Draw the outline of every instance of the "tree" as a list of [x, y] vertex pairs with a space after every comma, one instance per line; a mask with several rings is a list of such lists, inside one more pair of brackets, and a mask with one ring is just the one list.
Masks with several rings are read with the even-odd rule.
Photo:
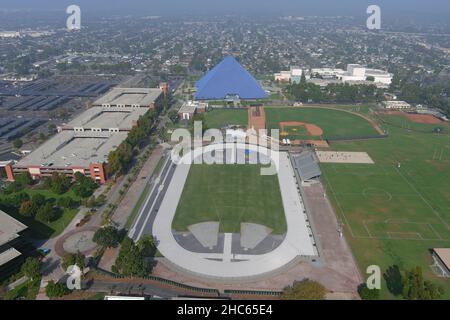
[[51, 189], [54, 193], [58, 194], [62, 194], [68, 191], [71, 183], [68, 177], [67, 178], [64, 174], [54, 173], [53, 172], [51, 179]]
[[38, 258], [30, 257], [25, 260], [25, 261], [21, 268], [22, 273], [26, 276], [32, 280], [40, 276], [40, 273], [41, 263]]
[[109, 173], [114, 174], [122, 174], [126, 172], [131, 162], [133, 154], [133, 148], [129, 143], [125, 141], [115, 150], [111, 152], [108, 157], [108, 167]]
[[404, 272], [403, 281], [403, 298], [409, 300], [430, 300], [439, 299], [444, 293], [443, 288], [434, 284], [430, 281], [424, 280], [421, 267], [415, 267], [414, 269], [408, 270]]
[[16, 139], [13, 141], [13, 145], [16, 149], [20, 149], [23, 145], [23, 144], [22, 140], [18, 139]]
[[15, 175], [15, 182], [21, 186], [28, 186], [32, 184], [33, 182], [33, 180], [29, 172], [24, 172]]
[[94, 192], [97, 187], [97, 185], [92, 179], [87, 177], [79, 172], [75, 173], [75, 178], [76, 182], [72, 189], [77, 196], [84, 198], [90, 197]]
[[79, 206], [79, 201], [76, 201], [74, 200], [70, 197], [62, 197], [57, 200], [57, 204], [59, 207], [66, 208], [74, 208], [78, 206]]
[[61, 297], [69, 293], [69, 291], [65, 285], [61, 283], [56, 283], [52, 280], [48, 282], [48, 283], [45, 290], [46, 291], [46, 295], [50, 298]]
[[299, 282], [295, 282], [292, 286], [285, 288], [282, 294], [281, 299], [286, 300], [321, 300], [325, 299], [326, 291], [325, 287], [319, 283], [312, 280], [306, 279]]
[[78, 252], [74, 254], [72, 253], [65, 254], [62, 260], [61, 265], [64, 270], [67, 270], [69, 266], [75, 265], [79, 267], [82, 271], [86, 266], [85, 259], [86, 259], [84, 255], [82, 253]]
[[34, 217], [39, 209], [39, 208], [33, 201], [29, 200], [25, 201], [20, 204], [19, 212], [22, 216], [32, 218], [30, 217]]
[[146, 235], [140, 239], [137, 243], [137, 246], [140, 251], [144, 256], [149, 257], [153, 257], [156, 252], [156, 247], [153, 236], [148, 235]]
[[380, 295], [380, 290], [378, 289], [369, 289], [365, 283], [363, 284], [361, 284], [358, 288], [358, 292], [362, 300], [378, 300]]
[[146, 275], [150, 271], [150, 267], [148, 263], [145, 259], [143, 252], [139, 249], [129, 237], [126, 237], [122, 242], [118, 257], [117, 258], [113, 270], [123, 275], [130, 276], [137, 276], [142, 277]]
[[48, 134], [51, 135], [56, 132], [56, 128], [57, 128], [55, 124], [51, 123], [48, 126]]
[[38, 210], [36, 215], [36, 219], [40, 220], [38, 221], [49, 223], [56, 219], [57, 215], [55, 210], [53, 206], [50, 202], [48, 202]]
[[119, 231], [115, 228], [111, 226], [107, 226], [96, 231], [93, 237], [93, 241], [99, 245], [104, 247], [106, 248], [113, 247], [117, 247], [117, 244], [118, 246], [120, 240], [120, 236]]
[[31, 200], [36, 206], [40, 207], [44, 205], [46, 201], [46, 200], [45, 196], [41, 194], [34, 194], [33, 196], [32, 194]]
[[168, 115], [169, 119], [173, 122], [172, 123], [176, 124], [179, 120], [179, 115], [177, 110], [172, 110], [170, 111], [169, 111]]

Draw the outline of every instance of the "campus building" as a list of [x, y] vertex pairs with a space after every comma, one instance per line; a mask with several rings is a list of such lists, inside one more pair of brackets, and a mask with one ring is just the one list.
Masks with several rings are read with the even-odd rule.
[[319, 78], [332, 81], [333, 80], [337, 80], [344, 83], [373, 83], [378, 86], [389, 86], [392, 81], [393, 75], [383, 70], [367, 68], [358, 64], [348, 64], [346, 70], [334, 68], [317, 68], [311, 69], [311, 79]]
[[291, 67], [289, 71], [283, 71], [274, 74], [274, 80], [277, 81], [284, 83], [290, 82], [293, 83], [300, 83], [302, 75], [303, 75], [303, 71], [301, 68], [297, 67]]
[[0, 164], [9, 181], [13, 181], [16, 173], [29, 172], [33, 178], [50, 176], [54, 173], [64, 174], [71, 177], [78, 172], [90, 177], [95, 181], [102, 184], [106, 182], [107, 178], [106, 169], [109, 153], [117, 148], [127, 137], [130, 130], [137, 125], [139, 118], [145, 114], [149, 109], [159, 109], [162, 104], [163, 91], [158, 88], [154, 89], [136, 88], [114, 88], [104, 96], [94, 102], [93, 106], [68, 123], [59, 127], [57, 134], [31, 153], [16, 163], [11, 162]]
[[178, 112], [179, 118], [181, 120], [191, 120], [195, 114], [200, 113], [204, 113], [206, 112], [208, 107], [208, 103], [206, 102], [194, 101], [189, 100], [182, 105]]
[[18, 267], [23, 260], [23, 248], [26, 247], [23, 239], [22, 234], [27, 228], [26, 226], [4, 212], [0, 210], [0, 280], [1, 280], [15, 272]]
[[221, 100], [228, 101], [251, 100], [263, 99], [267, 97], [267, 93], [263, 89], [258, 81], [244, 68], [240, 64], [233, 56], [227, 56], [218, 64], [200, 79], [196, 84], [197, 91], [195, 95], [195, 100]]

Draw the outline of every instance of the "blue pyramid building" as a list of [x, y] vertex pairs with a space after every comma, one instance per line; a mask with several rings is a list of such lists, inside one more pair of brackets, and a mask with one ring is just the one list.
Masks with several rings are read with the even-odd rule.
[[258, 81], [246, 70], [245, 70], [233, 56], [227, 56], [196, 83], [197, 92], [195, 96], [195, 100], [234, 100], [238, 99], [247, 100], [252, 100], [266, 98], [267, 94], [262, 88]]

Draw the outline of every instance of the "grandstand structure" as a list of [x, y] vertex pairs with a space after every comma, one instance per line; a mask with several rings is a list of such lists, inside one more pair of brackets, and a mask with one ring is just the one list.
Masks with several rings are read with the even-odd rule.
[[304, 151], [298, 154], [291, 154], [292, 164], [293, 162], [294, 169], [301, 179], [302, 182], [311, 182], [318, 181], [321, 175], [321, 171], [319, 166], [318, 161], [314, 153], [309, 151]]

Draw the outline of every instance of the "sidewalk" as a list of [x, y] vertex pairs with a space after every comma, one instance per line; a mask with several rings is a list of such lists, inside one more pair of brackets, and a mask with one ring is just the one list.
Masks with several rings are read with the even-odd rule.
[[[153, 150], [153, 151], [141, 170], [133, 184], [131, 186], [111, 218], [113, 222], [117, 224], [120, 228], [124, 228], [128, 220], [128, 219], [139, 199], [143, 190], [150, 180], [155, 169], [164, 153], [164, 147], [159, 146]], [[105, 270], [110, 271], [118, 255], [119, 248], [109, 248], [104, 253], [99, 263], [99, 267]]]
[[163, 149], [161, 146], [157, 146], [153, 151], [150, 156], [146, 162], [143, 166], [136, 179], [133, 183], [129, 188], [126, 194], [115, 211], [111, 219], [113, 221], [120, 227], [118, 228], [124, 228], [129, 217], [141, 195], [141, 193], [150, 179], [152, 174], [163, 155]]

